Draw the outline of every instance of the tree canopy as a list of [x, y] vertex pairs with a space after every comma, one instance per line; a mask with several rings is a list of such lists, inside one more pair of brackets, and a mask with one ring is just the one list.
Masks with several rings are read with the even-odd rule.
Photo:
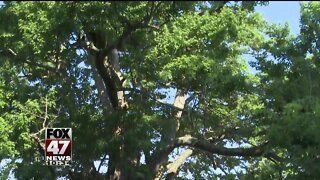
[[[320, 25], [320, 2], [301, 3], [300, 33], [296, 36], [292, 35], [288, 25], [282, 26], [268, 23], [254, 8], [269, 3], [265, 1], [234, 2], [224, 1], [191, 1], [163, 2], [159, 1], [105, 2], [17, 2], [5, 1], [0, 10], [0, 178], [7, 179], [11, 173], [16, 179], [55, 179], [62, 177], [73, 179], [261, 179], [315, 179], [319, 177], [320, 165], [320, 137], [318, 131], [320, 124], [320, 53], [319, 49]], [[60, 167], [44, 165], [44, 129], [50, 127], [71, 127], [73, 131], [72, 166]], [[250, 64], [258, 73], [250, 72], [245, 54], [251, 55]]]

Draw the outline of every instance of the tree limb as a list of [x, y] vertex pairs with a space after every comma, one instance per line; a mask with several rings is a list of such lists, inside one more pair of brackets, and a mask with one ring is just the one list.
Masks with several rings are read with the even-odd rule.
[[87, 54], [87, 56], [89, 59], [88, 63], [91, 65], [93, 74], [93, 77], [95, 81], [95, 84], [97, 88], [99, 97], [100, 97], [101, 102], [103, 106], [103, 111], [105, 115], [109, 115], [111, 113], [110, 109], [112, 108], [111, 105], [110, 100], [108, 96], [106, 87], [101, 76], [100, 76], [98, 71], [96, 67], [96, 61], [95, 61], [93, 56], [89, 54]]
[[166, 177], [166, 180], [173, 180], [175, 177], [177, 173], [179, 168], [185, 161], [185, 160], [193, 154], [193, 150], [192, 149], [188, 149], [186, 150], [182, 153], [181, 154], [175, 161], [167, 165], [168, 173]]
[[3, 50], [5, 49], [0, 49], [0, 55], [7, 56], [13, 56], [11, 55], [16, 56], [17, 56], [17, 53], [15, 52], [10, 48], [7, 49]]
[[[163, 151], [168, 150], [165, 152], [171, 152], [174, 148], [183, 146], [187, 146], [190, 148], [194, 148], [203, 151], [207, 153], [220, 155], [227, 156], [231, 156], [254, 157], [264, 157], [272, 161], [278, 161], [280, 162], [284, 160], [267, 149], [268, 142], [264, 143], [260, 145], [247, 148], [231, 148], [221, 147], [209, 142], [210, 141], [199, 139], [188, 135], [181, 137], [177, 138], [175, 144], [172, 146], [167, 146], [167, 149], [163, 149]], [[182, 153], [175, 161], [167, 165], [168, 174], [165, 178], [169, 180], [175, 177], [179, 167], [183, 164], [184, 161], [194, 153], [194, 150], [188, 149]]]
[[[152, 159], [157, 161], [157, 162], [153, 164], [152, 171], [157, 173], [155, 174], [157, 174], [155, 179], [159, 179], [162, 177], [163, 173], [164, 165], [168, 160], [168, 156], [172, 151], [174, 148], [175, 141], [177, 132], [179, 131], [180, 125], [180, 119], [182, 114], [181, 110], [176, 113], [174, 117], [172, 117], [169, 121], [170, 126], [162, 132], [162, 136], [160, 144], [167, 144], [167, 148], [160, 150], [152, 155]], [[175, 100], [173, 105], [178, 108], [183, 109], [187, 98], [187, 94], [182, 90], [181, 89], [177, 89]]]
[[144, 91], [138, 89], [132, 88], [122, 88], [122, 90], [127, 91], [129, 91], [143, 94], [147, 96], [153, 100], [161, 104], [171, 108], [175, 109], [179, 111], [184, 111], [184, 109], [174, 105], [175, 104], [171, 104], [163, 102], [150, 94]]
[[209, 152], [215, 154], [227, 156], [232, 156], [253, 157], [257, 157], [261, 156], [266, 157], [270, 157], [281, 161], [281, 158], [276, 155], [272, 153], [267, 151], [267, 148], [268, 142], [260, 145], [248, 148], [232, 148], [220, 147], [213, 144], [206, 140], [201, 140], [197, 138], [189, 136], [183, 136], [185, 137], [181, 137], [177, 138], [175, 145], [176, 147], [183, 146], [187, 146], [192, 147]]
[[101, 167], [103, 163], [106, 159], [107, 153], [106, 153], [101, 160], [97, 170], [97, 172], [99, 172]]

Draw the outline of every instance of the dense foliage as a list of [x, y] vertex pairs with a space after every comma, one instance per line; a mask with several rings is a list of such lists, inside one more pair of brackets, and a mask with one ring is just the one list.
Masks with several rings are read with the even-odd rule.
[[[75, 179], [233, 179], [315, 179], [319, 177], [320, 163], [320, 137], [318, 131], [320, 124], [320, 53], [319, 49], [320, 25], [320, 2], [301, 3], [300, 33], [296, 36], [291, 35], [289, 27], [269, 24], [254, 10], [255, 6], [269, 4], [265, 2], [195, 2], [66, 2], [5, 2], [0, 11], [0, 177], [5, 180], [12, 173], [16, 179], [54, 179], [60, 177]], [[121, 76], [126, 79], [119, 91], [124, 91], [123, 98], [128, 106], [113, 110], [104, 91], [109, 91], [106, 81], [102, 82], [103, 74], [96, 66], [93, 50], [88, 46], [79, 46], [80, 32], [89, 32], [93, 30], [101, 37], [93, 43], [98, 47], [98, 42], [105, 41], [118, 51]], [[44, 165], [43, 152], [44, 131], [45, 127], [73, 127], [73, 159], [71, 167], [56, 167]], [[253, 57], [249, 65], [257, 69], [257, 73], [250, 72], [245, 54], [249, 54]]]

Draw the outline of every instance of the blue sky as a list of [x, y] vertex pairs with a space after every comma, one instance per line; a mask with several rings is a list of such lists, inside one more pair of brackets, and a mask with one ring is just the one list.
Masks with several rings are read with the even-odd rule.
[[[299, 34], [300, 14], [300, 1], [271, 1], [268, 6], [257, 6], [255, 11], [261, 13], [266, 20], [270, 23], [282, 24], [289, 23], [290, 29], [292, 34], [296, 35]], [[255, 60], [252, 56], [248, 54], [244, 54], [242, 57], [247, 59], [247, 62], [251, 61], [255, 61]], [[250, 65], [248, 65], [249, 69], [249, 72], [253, 73], [257, 73], [258, 71], [254, 68], [250, 67]]]
[[300, 1], [271, 1], [268, 6], [262, 6], [256, 7], [256, 11], [261, 13], [262, 14], [263, 14], [267, 21], [275, 23], [286, 24], [284, 23], [286, 22], [290, 23], [291, 33], [295, 34], [299, 33], [299, 29], [300, 11]]

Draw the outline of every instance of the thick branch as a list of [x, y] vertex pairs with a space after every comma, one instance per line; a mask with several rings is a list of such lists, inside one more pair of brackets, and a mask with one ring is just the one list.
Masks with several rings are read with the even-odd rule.
[[[168, 156], [172, 150], [173, 150], [175, 145], [172, 144], [172, 140], [174, 140], [177, 132], [178, 132], [180, 125], [180, 120], [182, 113], [184, 107], [186, 103], [186, 94], [178, 89], [176, 98], [174, 104], [174, 106], [182, 110], [178, 111], [173, 120], [173, 122], [170, 122], [171, 124], [169, 131], [165, 131], [163, 134], [163, 138], [161, 140], [160, 144], [165, 143], [163, 144], [167, 144], [167, 148], [160, 148], [153, 153], [150, 159], [151, 163], [150, 164], [147, 162], [148, 165], [152, 171], [152, 172], [156, 174], [156, 179], [160, 179], [162, 175], [161, 171], [163, 164], [168, 158]], [[226, 3], [227, 2], [223, 2], [221, 7], [215, 10], [219, 13], [221, 9]], [[153, 161], [158, 161], [156, 162], [151, 162]]]
[[[152, 160], [154, 161], [158, 161], [155, 163], [153, 162], [151, 167], [152, 171], [157, 173], [155, 180], [156, 179], [160, 179], [162, 176], [164, 165], [168, 160], [168, 155], [170, 154], [174, 147], [176, 137], [176, 133], [177, 133], [180, 127], [180, 119], [182, 114], [181, 110], [177, 112], [173, 118], [169, 119], [169, 122], [170, 126], [166, 129], [164, 130], [162, 134], [163, 136], [160, 144], [167, 144], [167, 148], [163, 149], [160, 149], [152, 155]], [[179, 89], [177, 89], [177, 91], [174, 103], [174, 107], [176, 107], [180, 109], [184, 108], [187, 97], [186, 93], [183, 91]]]
[[88, 61], [92, 68], [94, 80], [95, 80], [95, 84], [97, 87], [98, 92], [101, 102], [103, 106], [104, 114], [109, 114], [111, 113], [110, 108], [111, 110], [111, 106], [108, 95], [107, 94], [107, 90], [102, 78], [99, 74], [99, 73], [96, 67], [96, 61], [95, 61], [93, 56], [92, 55], [88, 55], [89, 61]]
[[192, 149], [188, 149], [186, 150], [173, 162], [167, 165], [168, 173], [166, 177], [166, 180], [171, 180], [171, 179], [173, 180], [175, 177], [177, 173], [179, 168], [185, 161], [185, 160], [193, 154], [193, 150]]
[[137, 93], [140, 93], [146, 96], [147, 96], [153, 100], [161, 104], [176, 110], [180, 111], [184, 111], [184, 109], [176, 106], [173, 104], [166, 103], [158, 99], [154, 96], [151, 94], [149, 94], [149, 93], [142, 90], [137, 89], [133, 88], [122, 88], [123, 91], [129, 91]]
[[260, 156], [269, 157], [280, 159], [280, 158], [275, 155], [275, 154], [268, 152], [266, 147], [268, 143], [265, 143], [259, 146], [257, 146], [249, 148], [231, 148], [219, 147], [214, 144], [210, 143], [210, 142], [205, 140], [201, 140], [197, 138], [189, 136], [183, 136], [185, 137], [181, 137], [177, 138], [175, 145], [176, 147], [180, 146], [184, 146], [184, 145], [202, 150], [215, 154], [227, 156], [235, 156], [252, 157], [256, 157]]

